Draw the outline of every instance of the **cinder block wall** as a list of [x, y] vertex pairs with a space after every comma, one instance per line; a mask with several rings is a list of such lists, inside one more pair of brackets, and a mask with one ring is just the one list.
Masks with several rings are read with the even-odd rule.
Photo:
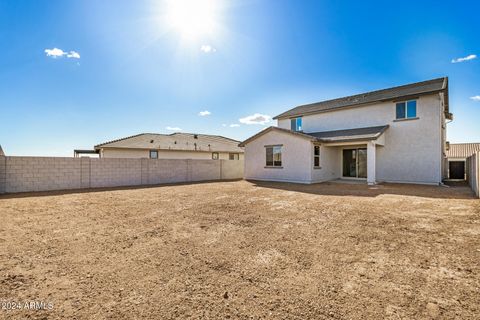
[[60, 190], [90, 188], [147, 185], [167, 183], [243, 178], [243, 171], [244, 163], [240, 160], [216, 160], [156, 159], [82, 158], [32, 157], [0, 157], [0, 193], [6, 193]]
[[480, 198], [480, 153], [478, 152], [477, 152], [467, 159], [467, 175], [468, 179], [467, 179], [470, 186], [478, 198], [479, 196]]
[[6, 192], [5, 187], [6, 189], [6, 157], [0, 155], [0, 194], [4, 193]]

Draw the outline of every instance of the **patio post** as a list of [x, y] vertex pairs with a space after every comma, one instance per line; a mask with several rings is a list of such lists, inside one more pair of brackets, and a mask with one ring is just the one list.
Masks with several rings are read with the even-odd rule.
[[375, 185], [376, 183], [376, 145], [374, 141], [369, 141], [367, 144], [367, 181], [368, 185]]

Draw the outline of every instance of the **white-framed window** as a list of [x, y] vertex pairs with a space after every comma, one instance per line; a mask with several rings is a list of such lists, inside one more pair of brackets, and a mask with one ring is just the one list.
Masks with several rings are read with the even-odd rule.
[[239, 160], [239, 154], [237, 153], [229, 153], [229, 160]]
[[320, 146], [318, 145], [314, 145], [314, 166], [315, 168], [319, 168], [320, 166]]
[[408, 100], [410, 101], [397, 102], [396, 105], [396, 119], [398, 120], [405, 119], [409, 119], [416, 118], [417, 116], [417, 101], [415, 100]]
[[297, 117], [295, 118], [291, 118], [291, 130], [294, 131], [303, 131], [302, 122], [302, 117]]
[[218, 160], [219, 158], [219, 153], [217, 152], [213, 152], [212, 155], [212, 159], [214, 160]]
[[158, 159], [158, 151], [156, 150], [150, 150], [149, 154], [149, 158], [152, 159]]
[[266, 146], [266, 166], [269, 167], [281, 167], [282, 165], [282, 146], [276, 145], [278, 146]]

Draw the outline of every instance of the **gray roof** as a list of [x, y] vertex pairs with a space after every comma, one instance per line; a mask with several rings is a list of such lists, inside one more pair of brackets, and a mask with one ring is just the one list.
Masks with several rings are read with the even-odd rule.
[[389, 125], [380, 126], [359, 128], [328, 131], [308, 133], [298, 132], [282, 128], [274, 127], [272, 126], [265, 129], [239, 144], [239, 146], [243, 147], [250, 142], [271, 131], [278, 131], [298, 136], [298, 137], [310, 140], [314, 142], [321, 142], [325, 143], [334, 142], [350, 142], [362, 140], [377, 140], [384, 131], [388, 129]]
[[304, 138], [313, 141], [319, 141], [319, 139], [307, 134], [286, 129], [273, 126], [271, 126], [267, 128], [250, 137], [239, 144], [240, 147], [243, 147], [250, 142], [271, 131], [275, 131], [282, 132], [289, 134], [295, 135], [301, 138]]
[[374, 140], [378, 138], [386, 129], [388, 129], [389, 125], [383, 125], [385, 126], [380, 126], [359, 128], [339, 130], [318, 132], [308, 133], [308, 135], [312, 136], [324, 142], [337, 142], [361, 140]]
[[243, 149], [238, 147], [239, 141], [228, 138], [222, 136], [201, 134], [185, 133], [159, 134], [150, 133], [144, 133], [132, 136], [107, 142], [97, 145], [93, 148], [96, 150], [103, 148], [115, 148], [138, 149], [155, 149], [166, 150], [189, 151], [222, 152], [227, 152], [244, 153]]
[[476, 152], [480, 152], [480, 143], [462, 143], [458, 144], [449, 144], [449, 147], [446, 153], [447, 158], [467, 158], [471, 156]]
[[444, 92], [446, 104], [445, 109], [447, 113], [449, 112], [448, 103], [448, 78], [446, 77], [426, 81], [404, 85], [396, 87], [369, 92], [321, 102], [299, 106], [294, 108], [274, 117], [274, 119], [285, 118], [323, 112], [343, 108], [352, 107], [356, 107], [375, 102], [389, 101], [401, 98], [413, 97], [433, 93]]

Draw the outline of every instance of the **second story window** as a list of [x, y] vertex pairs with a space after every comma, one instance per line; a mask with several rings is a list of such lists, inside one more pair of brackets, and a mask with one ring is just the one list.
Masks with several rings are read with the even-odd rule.
[[296, 117], [298, 118], [292, 118], [291, 121], [291, 130], [294, 131], [303, 131], [302, 122], [302, 118], [300, 117]]
[[158, 151], [156, 150], [150, 150], [149, 157], [150, 155], [150, 159], [158, 159]]
[[218, 160], [219, 158], [219, 153], [217, 152], [213, 152], [212, 155], [212, 159], [214, 160]]
[[396, 105], [396, 119], [398, 120], [405, 119], [409, 119], [416, 118], [417, 116], [417, 101], [415, 100], [409, 100], [411, 101], [399, 102]]

